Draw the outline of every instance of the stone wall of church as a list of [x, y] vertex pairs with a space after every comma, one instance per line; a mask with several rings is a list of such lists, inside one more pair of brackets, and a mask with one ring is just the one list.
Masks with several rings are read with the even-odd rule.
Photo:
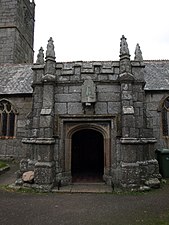
[[153, 120], [153, 130], [154, 136], [157, 140], [156, 147], [156, 149], [167, 148], [169, 148], [169, 141], [168, 137], [163, 136], [162, 127], [162, 117], [161, 108], [163, 101], [166, 96], [168, 96], [168, 92], [166, 91], [146, 91], [146, 99], [147, 109], [150, 115], [152, 116]]
[[94, 63], [90, 62], [81, 62], [77, 63], [69, 63], [57, 64], [58, 84], [56, 88], [55, 97], [55, 111], [59, 114], [67, 114], [69, 115], [84, 114], [84, 109], [83, 105], [81, 101], [81, 90], [84, 80], [90, 77], [95, 83], [97, 87], [97, 100], [95, 104], [94, 112], [97, 116], [99, 114], [104, 115], [111, 114], [115, 114], [120, 111], [120, 87], [117, 81], [118, 68], [118, 63], [106, 62], [98, 62]]
[[[144, 65], [139, 47], [137, 46], [135, 61], [130, 61], [130, 57], [126, 38], [122, 35], [120, 46], [120, 61], [94, 62], [78, 62], [60, 63], [55, 61], [55, 53], [52, 37], [48, 42], [45, 61], [42, 47], [39, 51], [36, 63], [32, 66], [33, 72], [33, 102], [28, 129], [27, 135], [22, 141], [27, 147], [27, 154], [26, 158], [22, 160], [20, 169], [21, 175], [25, 172], [32, 170], [34, 171], [34, 176], [35, 187], [50, 190], [57, 184], [61, 183], [63, 185], [71, 183], [74, 175], [72, 170], [73, 166], [71, 157], [73, 150], [72, 142], [74, 134], [80, 130], [89, 129], [99, 131], [104, 143], [104, 170], [101, 175], [105, 183], [118, 187], [131, 189], [140, 187], [150, 181], [159, 186], [159, 176], [158, 163], [155, 159], [155, 153], [154, 144], [157, 142], [153, 136], [152, 121], [151, 115], [149, 115], [146, 108], [144, 87], [145, 83], [144, 76]], [[20, 184], [24, 184], [22, 180]]]
[[28, 117], [28, 113], [30, 113], [32, 105], [32, 97], [30, 96], [11, 96], [5, 97], [1, 96], [1, 99], [5, 99], [11, 102], [11, 103], [15, 108], [17, 110], [16, 125], [15, 124], [16, 131], [15, 129], [16, 135], [15, 134], [14, 138], [5, 138], [7, 139], [1, 138], [0, 141], [0, 157], [3, 158], [13, 158], [17, 159], [25, 157], [26, 155], [25, 145], [22, 144], [22, 138], [26, 137], [26, 129], [25, 129], [28, 122], [27, 115]]

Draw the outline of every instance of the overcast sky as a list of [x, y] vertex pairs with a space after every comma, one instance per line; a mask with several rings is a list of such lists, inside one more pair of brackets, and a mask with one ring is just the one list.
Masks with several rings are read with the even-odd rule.
[[126, 36], [132, 60], [134, 57], [135, 45], [139, 42], [144, 59], [169, 59], [169, 0], [46, 0], [35, 0], [36, 5], [35, 26], [35, 41], [34, 46], [36, 59], [38, 49], [42, 46], [46, 52], [46, 48], [47, 42], [50, 37], [53, 37], [57, 61], [82, 61], [90, 60], [95, 61], [102, 60], [119, 60], [120, 39], [122, 35]]

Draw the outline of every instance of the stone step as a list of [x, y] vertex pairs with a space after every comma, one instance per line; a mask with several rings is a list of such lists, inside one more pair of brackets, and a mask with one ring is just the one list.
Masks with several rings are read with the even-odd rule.
[[103, 183], [77, 183], [70, 185], [61, 187], [58, 191], [58, 188], [54, 188], [52, 191], [52, 192], [57, 193], [112, 193], [112, 187], [107, 185]]

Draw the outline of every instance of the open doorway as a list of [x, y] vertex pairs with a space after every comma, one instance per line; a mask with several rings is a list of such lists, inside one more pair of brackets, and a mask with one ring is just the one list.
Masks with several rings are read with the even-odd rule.
[[103, 135], [99, 132], [95, 130], [91, 129], [82, 129], [82, 130], [75, 132], [72, 136], [72, 149], [71, 168], [72, 178], [73, 182], [99, 182], [103, 180], [104, 168], [104, 152]]

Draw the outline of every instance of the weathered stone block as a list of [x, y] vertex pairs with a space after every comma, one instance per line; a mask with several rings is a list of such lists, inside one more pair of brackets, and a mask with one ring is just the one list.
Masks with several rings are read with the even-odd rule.
[[38, 151], [37, 155], [38, 153], [38, 161], [41, 162], [48, 162], [53, 161], [53, 146], [51, 145], [39, 145]]
[[133, 106], [123, 106], [123, 114], [134, 114], [134, 110]]
[[159, 179], [155, 178], [152, 178], [148, 180], [145, 182], [145, 186], [146, 185], [151, 188], [160, 188], [160, 183]]
[[114, 81], [118, 79], [118, 75], [116, 74], [112, 74], [114, 75], [108, 75], [108, 80], [113, 80], [111, 81], [115, 80]]
[[69, 89], [69, 93], [81, 93], [82, 87], [80, 86], [70, 86]]
[[68, 103], [68, 114], [83, 114], [83, 112], [82, 103]]
[[106, 74], [104, 75], [98, 75], [98, 79], [99, 81], [103, 81], [108, 80], [108, 75]]
[[44, 85], [43, 96], [43, 108], [52, 108], [53, 104], [54, 90], [53, 85]]
[[55, 94], [63, 94], [64, 92], [64, 87], [62, 86], [56, 86], [55, 89]]
[[61, 76], [61, 74], [58, 78], [58, 80], [62, 82], [66, 81], [70, 81], [70, 77], [72, 76], [65, 76], [67, 75]]
[[136, 128], [142, 128], [143, 126], [143, 117], [139, 116], [137, 116], [135, 120]]
[[75, 66], [74, 69], [74, 74], [76, 75], [80, 75], [81, 73], [81, 66]]
[[121, 153], [122, 151], [121, 156], [121, 158], [123, 162], [128, 163], [126, 162], [131, 163], [135, 163], [137, 160], [137, 145], [127, 144], [125, 145], [123, 145], [122, 148]]
[[42, 108], [41, 111], [41, 113], [39, 114], [44, 115], [51, 115], [52, 113], [52, 109], [50, 108]]
[[67, 108], [67, 104], [65, 103], [55, 103], [55, 110], [56, 114], [67, 114], [68, 112]]
[[35, 165], [34, 178], [35, 184], [41, 185], [42, 183], [42, 185], [46, 184], [50, 184], [54, 183], [55, 179], [55, 170], [54, 163], [52, 162], [37, 162]]
[[53, 125], [53, 117], [49, 116], [48, 116], [44, 115], [46, 116], [41, 116], [40, 119], [40, 127], [42, 128], [44, 128], [47, 127], [45, 128], [50, 127], [50, 129]]
[[131, 189], [134, 188], [138, 188], [140, 186], [139, 171], [139, 164], [137, 163], [121, 163], [121, 174], [122, 172], [121, 179], [121, 185], [123, 188], [127, 188]]
[[135, 127], [135, 119], [134, 115], [130, 114], [132, 115], [123, 115], [122, 120], [122, 127], [136, 128]]
[[121, 106], [120, 102], [108, 102], [108, 113], [111, 114], [115, 114], [120, 113], [121, 107]]
[[[82, 73], [81, 76], [81, 81], [83, 81], [89, 77], [91, 77], [92, 80], [97, 80], [98, 76], [98, 74], [86, 73]], [[93, 72], [94, 72], [94, 71], [93, 70]]]
[[108, 84], [104, 85], [99, 85], [101, 84], [97, 85], [97, 92], [106, 93], [110, 93], [119, 92], [120, 94], [120, 86], [118, 85], [106, 85]]
[[64, 103], [71, 102], [77, 102], [81, 101], [81, 94], [79, 93], [73, 93], [69, 94], [57, 94], [55, 97], [55, 101], [59, 103], [60, 102]]
[[99, 102], [98, 101], [95, 105], [95, 113], [98, 114], [107, 114], [107, 103]]
[[123, 91], [122, 94], [122, 99], [128, 100], [132, 99], [132, 92], [130, 91]]
[[20, 171], [22, 172], [26, 172], [28, 169], [28, 159], [22, 159], [20, 162]]
[[98, 93], [98, 101], [99, 101], [110, 102], [108, 101], [112, 102], [116, 102], [120, 101], [120, 93]]

